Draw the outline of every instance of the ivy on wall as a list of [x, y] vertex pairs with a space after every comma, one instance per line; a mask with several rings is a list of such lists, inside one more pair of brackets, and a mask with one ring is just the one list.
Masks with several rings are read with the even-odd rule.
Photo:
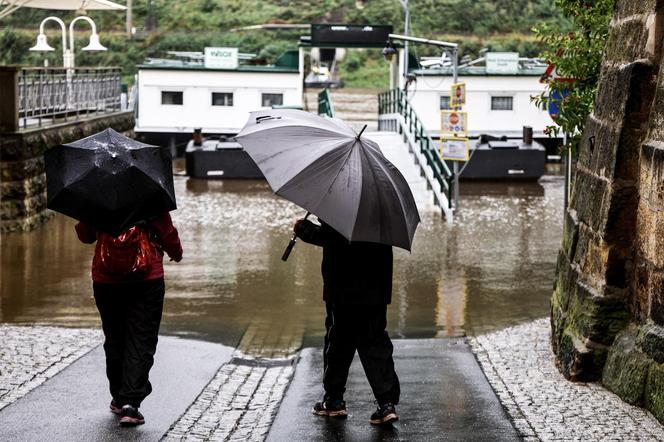
[[547, 90], [533, 99], [540, 109], [548, 110], [550, 105], [557, 106], [559, 111], [554, 124], [546, 128], [550, 136], [567, 135], [567, 143], [565, 147], [577, 151], [581, 135], [587, 118], [593, 110], [603, 55], [608, 35], [609, 23], [613, 15], [614, 0], [555, 0], [555, 5], [565, 17], [569, 18], [573, 25], [570, 31], [562, 31], [555, 26], [547, 23], [533, 30], [549, 49], [542, 54], [542, 58], [555, 67], [555, 74], [549, 78]]

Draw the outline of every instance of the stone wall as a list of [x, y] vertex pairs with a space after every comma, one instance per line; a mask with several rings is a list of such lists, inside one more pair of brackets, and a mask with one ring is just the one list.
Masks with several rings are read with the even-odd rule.
[[88, 136], [110, 127], [130, 135], [134, 126], [134, 118], [132, 112], [123, 112], [91, 118], [85, 120], [39, 128], [23, 130], [9, 133], [0, 133], [0, 232], [24, 231], [35, 227], [51, 217], [52, 213], [46, 207], [46, 180], [43, 155], [48, 148]]
[[595, 110], [588, 120], [582, 141], [572, 198], [566, 216], [563, 242], [559, 256], [557, 276], [551, 303], [552, 342], [559, 369], [568, 379], [580, 381], [600, 381], [627, 402], [648, 407], [660, 421], [664, 422], [664, 67], [662, 61], [662, 46], [664, 35], [664, 0], [617, 0], [602, 68]]

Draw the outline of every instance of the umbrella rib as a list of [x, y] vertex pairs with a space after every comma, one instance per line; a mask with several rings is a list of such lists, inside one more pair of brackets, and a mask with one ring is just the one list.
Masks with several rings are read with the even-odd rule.
[[[362, 154], [367, 164], [372, 177], [374, 183], [376, 183], [375, 174], [370, 161], [368, 161], [368, 153], [361, 149]], [[379, 215], [379, 219], [382, 220], [383, 218], [383, 214], [382, 205], [378, 203]], [[377, 196], [381, 194], [380, 187], [376, 185], [375, 188], [376, 188]], [[379, 226], [381, 227], [381, 236], [382, 234], [382, 226], [379, 222]], [[360, 195], [360, 203], [362, 200], [362, 195]], [[355, 224], [357, 221], [357, 213], [356, 215]], [[359, 214], [359, 209], [358, 212]]]
[[[339, 177], [341, 171], [347, 164], [350, 159], [354, 147], [358, 140], [355, 140], [350, 148], [349, 148], [341, 165], [338, 169], [334, 176], [334, 178], [329, 186], [325, 192], [322, 192], [320, 197], [315, 204], [310, 207], [311, 208], [303, 207], [306, 209], [317, 215], [315, 212], [317, 212], [321, 202], [330, 191], [336, 182]], [[280, 190], [285, 188], [292, 183], [295, 178], [299, 175], [299, 173], [294, 175], [294, 176], [278, 189], [274, 192], [278, 195]], [[314, 160], [307, 166], [301, 169], [300, 173], [305, 170], [317, 161], [324, 157], [326, 155], [322, 155]], [[357, 219], [357, 210], [354, 218]], [[349, 241], [351, 241], [351, 238], [345, 238]], [[334, 150], [329, 150], [328, 154], [333, 151]], [[345, 139], [344, 142], [348, 142]], [[351, 236], [352, 238], [352, 231]]]
[[[359, 144], [359, 140], [355, 139], [352, 144], [345, 158], [343, 163], [339, 169], [339, 172], [346, 166], [356, 145]], [[357, 218], [359, 211], [359, 205], [361, 201], [361, 192], [358, 201], [358, 207], [355, 213], [355, 217], [353, 223], [353, 231], [356, 221], [357, 223]], [[330, 185], [326, 193], [329, 193], [336, 181], [339, 176], [338, 172]], [[349, 237], [351, 238], [347, 238], [350, 243], [352, 240], [352, 230]], [[323, 199], [321, 198], [319, 202]], [[359, 181], [362, 183], [362, 180]]]
[[[394, 180], [390, 174], [386, 170], [386, 164], [379, 161], [378, 164], [385, 173], [386, 176], [394, 188], [398, 188]], [[403, 215], [404, 215], [404, 219], [407, 219], [407, 212], [402, 199], [402, 196], [400, 192], [396, 192], [398, 197], [400, 207]], [[412, 191], [410, 190], [410, 186], [404, 178], [404, 180], [412, 196]], [[403, 176], [399, 170], [393, 165], [398, 174], [403, 178]], [[418, 210], [417, 214], [418, 222], [420, 219], [419, 212]], [[388, 161], [390, 160], [385, 159]]]
[[[345, 158], [343, 163], [339, 169], [339, 172], [345, 167], [349, 160], [351, 156], [354, 147], [357, 142], [357, 140], [355, 140], [348, 151]], [[337, 173], [334, 179], [330, 185], [326, 193], [326, 194], [330, 192], [330, 191], [336, 182], [339, 176], [339, 173]], [[356, 216], [357, 218], [357, 213]]]

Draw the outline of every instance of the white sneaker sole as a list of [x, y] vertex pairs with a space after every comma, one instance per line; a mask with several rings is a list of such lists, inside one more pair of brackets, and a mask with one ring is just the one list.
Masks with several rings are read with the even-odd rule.
[[315, 410], [311, 410], [314, 415], [332, 417], [343, 418], [347, 417], [347, 412], [346, 410], [336, 411], [329, 411], [323, 410], [319, 411]]
[[370, 423], [374, 425], [382, 425], [390, 423], [398, 420], [398, 416], [394, 413], [391, 413], [380, 419], [372, 419], [371, 418]]

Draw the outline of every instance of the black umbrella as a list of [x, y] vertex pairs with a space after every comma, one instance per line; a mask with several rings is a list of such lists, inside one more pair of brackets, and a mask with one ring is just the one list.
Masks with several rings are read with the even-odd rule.
[[100, 230], [116, 236], [126, 230], [137, 222], [176, 208], [170, 152], [166, 149], [138, 142], [122, 135], [109, 128], [99, 133], [72, 143], [61, 145], [47, 151], [45, 156], [47, 183], [48, 208], [85, 222]]

